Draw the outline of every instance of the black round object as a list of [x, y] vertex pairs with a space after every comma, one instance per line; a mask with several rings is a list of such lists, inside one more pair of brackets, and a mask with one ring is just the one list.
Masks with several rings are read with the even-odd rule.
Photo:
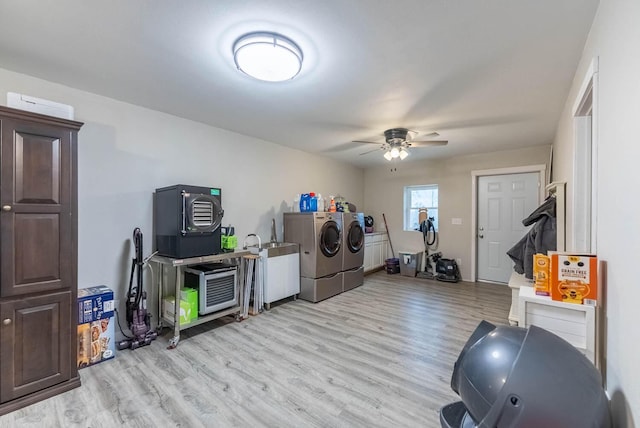
[[368, 227], [373, 227], [374, 221], [373, 217], [371, 216], [365, 216], [364, 218], [365, 226]]
[[336, 256], [341, 246], [341, 238], [342, 240], [340, 229], [335, 221], [327, 221], [322, 227], [320, 233], [320, 242], [319, 244], [321, 252], [327, 257], [331, 257]]
[[347, 247], [351, 253], [356, 253], [360, 251], [364, 245], [364, 231], [361, 226], [359, 222], [355, 222], [349, 229], [347, 236]]

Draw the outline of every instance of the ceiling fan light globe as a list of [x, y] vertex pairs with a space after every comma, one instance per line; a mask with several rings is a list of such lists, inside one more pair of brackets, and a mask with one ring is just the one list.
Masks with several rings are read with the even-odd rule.
[[410, 154], [409, 151], [403, 148], [400, 152], [399, 155], [400, 159], [403, 160]]
[[392, 158], [396, 158], [399, 157], [400, 153], [400, 151], [397, 147], [393, 147], [390, 151], [390, 154]]
[[391, 151], [387, 151], [386, 153], [385, 151], [384, 157], [386, 160], [391, 161], [393, 158], [390, 152]]

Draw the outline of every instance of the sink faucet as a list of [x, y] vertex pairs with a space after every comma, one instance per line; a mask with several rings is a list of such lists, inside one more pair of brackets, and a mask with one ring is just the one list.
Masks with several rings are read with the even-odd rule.
[[271, 242], [273, 243], [277, 242], [276, 225], [276, 223], [275, 218], [272, 218], [270, 243]]
[[247, 247], [247, 241], [250, 237], [254, 237], [257, 238], [258, 244], [258, 249], [261, 250], [262, 248], [261, 241], [260, 237], [256, 234], [252, 233], [247, 235], [243, 243], [243, 247], [246, 251]]

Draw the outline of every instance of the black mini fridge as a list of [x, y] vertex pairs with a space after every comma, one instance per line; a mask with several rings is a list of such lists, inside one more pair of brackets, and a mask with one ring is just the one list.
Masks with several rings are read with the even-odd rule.
[[154, 229], [156, 249], [159, 255], [175, 258], [185, 258], [216, 254], [221, 253], [221, 234], [220, 227], [224, 213], [221, 203], [221, 188], [186, 185], [174, 185], [156, 189], [154, 193]]

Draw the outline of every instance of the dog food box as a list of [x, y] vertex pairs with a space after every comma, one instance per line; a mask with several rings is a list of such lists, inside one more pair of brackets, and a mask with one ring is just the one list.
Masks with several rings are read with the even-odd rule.
[[575, 254], [551, 252], [551, 296], [553, 300], [570, 303], [581, 304], [595, 305], [597, 301], [597, 256], [592, 254]]
[[78, 296], [77, 300], [78, 306], [77, 349], [77, 362], [78, 368], [83, 368], [115, 357], [114, 295], [113, 291], [104, 285], [78, 289]]
[[85, 288], [78, 290], [78, 324], [82, 324], [106, 318], [114, 317], [114, 294], [111, 289], [104, 285]]
[[535, 254], [533, 257], [533, 274], [535, 295], [550, 296], [550, 257], [543, 254]]
[[115, 357], [115, 319], [111, 317], [91, 322], [78, 325], [77, 330], [78, 339], [77, 342], [77, 360], [78, 368], [83, 368]]

